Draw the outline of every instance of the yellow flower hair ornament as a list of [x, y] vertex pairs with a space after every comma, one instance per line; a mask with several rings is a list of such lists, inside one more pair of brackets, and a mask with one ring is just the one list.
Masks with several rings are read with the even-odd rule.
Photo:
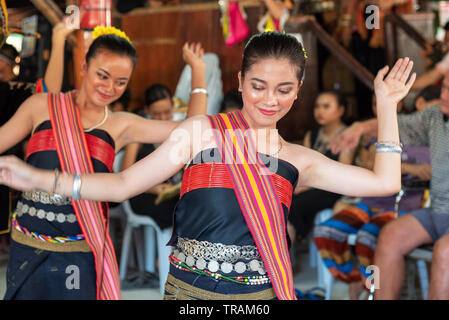
[[304, 53], [304, 58], [307, 59], [308, 57], [306, 51], [304, 47], [302, 47], [303, 55]]
[[130, 44], [131, 42], [131, 41], [127, 35], [122, 31], [119, 29], [114, 27], [96, 26], [93, 31], [93, 35], [92, 33], [93, 39], [99, 38], [97, 37], [104, 35], [113, 34], [117, 36], [126, 39]]

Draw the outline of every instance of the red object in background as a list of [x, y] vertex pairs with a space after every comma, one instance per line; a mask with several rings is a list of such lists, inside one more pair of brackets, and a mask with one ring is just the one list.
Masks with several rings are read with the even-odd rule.
[[80, 29], [92, 29], [99, 25], [104, 26], [112, 26], [112, 0], [80, 0], [79, 6], [81, 19], [80, 20]]
[[227, 46], [232, 46], [237, 43], [244, 39], [248, 36], [249, 32], [249, 28], [245, 19], [242, 14], [238, 1], [229, 1], [229, 12], [228, 10], [229, 17], [229, 34], [225, 41]]

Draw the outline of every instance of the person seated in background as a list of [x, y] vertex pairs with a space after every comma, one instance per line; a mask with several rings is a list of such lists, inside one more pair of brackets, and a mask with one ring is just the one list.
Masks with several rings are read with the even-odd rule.
[[[431, 205], [398, 217], [383, 227], [379, 235], [373, 263], [378, 267], [382, 275], [380, 279], [380, 287], [375, 293], [375, 299], [396, 299], [400, 292], [405, 273], [405, 256], [414, 249], [425, 244], [433, 244], [433, 250], [428, 299], [449, 299], [449, 274], [446, 269], [449, 262], [447, 251], [449, 247], [449, 200], [447, 196], [449, 192], [449, 186], [447, 178], [449, 174], [448, 156], [449, 134], [448, 120], [449, 116], [449, 74], [443, 80], [440, 104], [409, 115], [398, 115], [399, 132], [401, 140], [404, 144], [429, 147], [432, 171], [430, 189]], [[368, 132], [375, 132], [379, 123], [374, 119], [361, 122], [356, 122], [332, 142], [330, 148], [335, 152], [345, 148], [351, 148], [358, 143], [360, 136]]]
[[[334, 216], [314, 228], [314, 240], [326, 266], [335, 278], [349, 284], [349, 296], [352, 301], [360, 298], [366, 279], [370, 274], [366, 268], [373, 263], [374, 254], [380, 229], [387, 223], [396, 218], [395, 205], [396, 195], [386, 197], [376, 197], [354, 198], [344, 197], [333, 206]], [[411, 179], [430, 180], [431, 172], [429, 151], [428, 147], [403, 146], [402, 161], [401, 169], [404, 183]], [[357, 165], [365, 168], [372, 169], [375, 155], [374, 144], [377, 140], [369, 134], [361, 138], [361, 145], [355, 161]], [[407, 213], [420, 208], [423, 198], [423, 191], [406, 191], [399, 205], [399, 214]], [[349, 234], [357, 234], [355, 246], [355, 252], [359, 265], [359, 269], [354, 265], [348, 240]], [[423, 100], [427, 102], [439, 97], [437, 92], [433, 91], [433, 95], [423, 91], [414, 101], [421, 105]], [[377, 115], [377, 110], [373, 96], [373, 113]]]
[[423, 111], [428, 108], [433, 106], [438, 105], [441, 103], [441, 88], [435, 85], [430, 85], [421, 90], [416, 96], [413, 103], [413, 106], [415, 110], [420, 112]]
[[[347, 102], [343, 95], [337, 91], [328, 91], [320, 93], [316, 99], [314, 110], [314, 117], [319, 126], [317, 129], [307, 132], [304, 139], [304, 146], [316, 150], [334, 160], [347, 164], [352, 164], [354, 156], [354, 151], [348, 152], [344, 151], [339, 154], [335, 155], [328, 151], [327, 146], [332, 137], [343, 131], [346, 126], [342, 120], [347, 106]], [[298, 236], [302, 239], [306, 238], [314, 226], [314, 220], [317, 213], [322, 210], [333, 206], [342, 195], [318, 189], [303, 187], [295, 190], [292, 200], [290, 214], [288, 218], [288, 232], [293, 244]]]
[[236, 88], [232, 88], [234, 89], [229, 90], [224, 96], [221, 104], [220, 113], [226, 113], [241, 109], [242, 109], [243, 105], [241, 94]]
[[[173, 225], [173, 214], [175, 206], [177, 202], [177, 197], [173, 197], [158, 204], [154, 203], [165, 189], [170, 188], [182, 181], [182, 173], [174, 175], [171, 179], [161, 184], [154, 186], [146, 192], [136, 196], [130, 199], [130, 203], [132, 208], [135, 213], [143, 215], [150, 215], [162, 230]], [[171, 120], [173, 113], [173, 97], [171, 91], [165, 85], [156, 83], [145, 90], [145, 105], [144, 110], [145, 116], [155, 120]], [[125, 153], [122, 165], [122, 171], [128, 168], [154, 151], [159, 146], [155, 144], [142, 144], [134, 143], [128, 145], [125, 149]]]

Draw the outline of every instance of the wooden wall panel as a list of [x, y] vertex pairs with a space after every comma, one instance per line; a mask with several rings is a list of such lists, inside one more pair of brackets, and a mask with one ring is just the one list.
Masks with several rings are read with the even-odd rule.
[[[240, 68], [241, 55], [245, 41], [231, 47], [227, 47], [224, 42], [220, 20], [220, 11], [217, 4], [213, 3], [203, 4], [181, 5], [176, 8], [138, 9], [121, 17], [122, 28], [130, 37], [138, 53], [139, 61], [130, 83], [133, 99], [133, 106], [142, 105], [145, 88], [156, 82], [164, 83], [174, 91], [180, 74], [185, 64], [182, 59], [182, 47], [185, 42], [201, 42], [206, 52], [212, 52], [218, 55], [222, 72], [223, 88], [225, 92], [231, 88], [238, 86], [237, 75]], [[245, 8], [252, 35], [256, 32], [256, 26], [260, 11], [259, 2], [249, 1], [250, 5]]]
[[[174, 7], [135, 10], [128, 14], [121, 16], [121, 26], [131, 39], [137, 50], [139, 57], [139, 61], [130, 83], [130, 87], [132, 95], [132, 107], [137, 108], [143, 106], [145, 88], [153, 83], [158, 82], [165, 84], [174, 92], [178, 79], [184, 65], [181, 49], [185, 41], [200, 41], [207, 52], [214, 52], [219, 56], [224, 92], [239, 85], [237, 75], [240, 69], [243, 49], [247, 39], [231, 47], [227, 47], [224, 42], [220, 20], [220, 11], [216, 3], [204, 3], [202, 4], [182, 5]], [[310, 104], [312, 97], [315, 93], [311, 87], [315, 86], [314, 76], [308, 75], [313, 84], [303, 86], [300, 97], [291, 110], [279, 123], [279, 129], [282, 136], [288, 140], [300, 140], [313, 121]], [[257, 23], [262, 11], [259, 0], [244, 0], [248, 24], [250, 28], [250, 35], [257, 33]], [[308, 107], [303, 106], [305, 101]]]

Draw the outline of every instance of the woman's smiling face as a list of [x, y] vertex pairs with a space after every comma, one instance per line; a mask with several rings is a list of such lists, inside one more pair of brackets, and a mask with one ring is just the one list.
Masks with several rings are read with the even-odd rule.
[[133, 70], [132, 60], [126, 56], [116, 54], [106, 50], [103, 50], [90, 60], [89, 63], [84, 65], [82, 73], [85, 79], [85, 89], [92, 103], [99, 106], [103, 106], [111, 103], [119, 98], [125, 91]]
[[276, 124], [290, 109], [297, 97], [300, 86], [297, 76], [297, 67], [291, 64], [288, 59], [264, 58], [253, 64], [245, 73], [244, 78], [239, 72], [239, 89], [242, 93], [242, 97], [244, 106], [242, 111], [250, 126], [254, 128], [275, 128]]

